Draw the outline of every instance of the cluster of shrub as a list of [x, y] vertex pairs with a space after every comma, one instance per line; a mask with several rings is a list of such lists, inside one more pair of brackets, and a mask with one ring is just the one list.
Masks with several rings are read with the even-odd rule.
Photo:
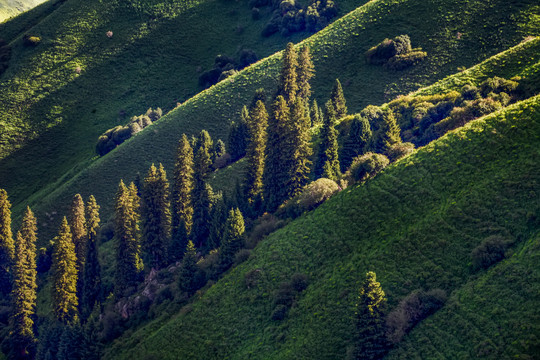
[[293, 33], [306, 30], [310, 32], [316, 32], [327, 26], [333, 17], [337, 16], [338, 10], [334, 1], [330, 0], [311, 0], [306, 7], [295, 0], [251, 0], [250, 5], [252, 9], [253, 18], [258, 20], [260, 7], [271, 6], [273, 10], [271, 18], [262, 31], [262, 36], [268, 37], [278, 32], [283, 36], [287, 36]]
[[249, 49], [242, 49], [237, 55], [237, 59], [224, 55], [217, 55], [214, 62], [214, 68], [204, 72], [199, 76], [199, 82], [200, 86], [207, 88], [233, 75], [242, 69], [257, 61], [258, 57], [254, 51]]
[[0, 77], [5, 71], [9, 65], [9, 61], [11, 57], [11, 48], [8, 43], [4, 40], [0, 38]]
[[23, 38], [23, 44], [28, 47], [32, 47], [37, 46], [40, 42], [41, 44], [41, 39], [39, 36], [31, 35], [24, 35]]
[[454, 91], [444, 94], [410, 97], [412, 96], [403, 96], [389, 103], [389, 107], [393, 112], [402, 130], [402, 140], [411, 142], [418, 146], [422, 146], [440, 137], [449, 131], [457, 128], [472, 120], [496, 111], [521, 98], [522, 93], [517, 79], [508, 80], [498, 77], [494, 77], [486, 80], [478, 86], [468, 84], [462, 87], [461, 92]]
[[304, 274], [294, 273], [289, 281], [282, 282], [274, 293], [273, 300], [274, 308], [271, 315], [271, 319], [275, 321], [280, 321], [286, 318], [290, 309], [294, 306], [299, 296], [308, 286], [308, 277]]
[[391, 40], [387, 38], [377, 45], [369, 49], [365, 54], [366, 59], [369, 64], [378, 65], [382, 65], [386, 68], [394, 70], [402, 70], [414, 65], [415, 65], [424, 60], [427, 55], [421, 48], [412, 48], [410, 39], [408, 35], [400, 35]]
[[161, 108], [154, 109], [149, 108], [146, 113], [141, 115], [132, 117], [127, 125], [123, 126], [117, 126], [108, 130], [99, 136], [96, 147], [96, 152], [99, 156], [103, 156], [115, 148], [119, 145], [159, 119], [162, 115], [162, 111]]

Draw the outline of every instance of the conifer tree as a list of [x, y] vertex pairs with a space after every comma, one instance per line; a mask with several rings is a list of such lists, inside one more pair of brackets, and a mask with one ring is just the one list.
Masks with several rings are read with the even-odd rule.
[[224, 142], [220, 139], [218, 139], [214, 147], [214, 151], [213, 149], [214, 155], [214, 160], [226, 154], [226, 147]]
[[292, 43], [288, 43], [282, 57], [283, 61], [280, 77], [278, 95], [282, 95], [289, 105], [294, 104], [296, 99], [296, 95], [298, 91], [297, 74], [298, 61], [297, 57], [297, 53]]
[[228, 205], [229, 201], [222, 196], [215, 204], [212, 208], [211, 217], [211, 226], [210, 230], [209, 239], [204, 250], [205, 254], [212, 250], [220, 247], [224, 229], [228, 214]]
[[249, 139], [247, 151], [247, 171], [244, 186], [244, 193], [247, 199], [248, 204], [252, 206], [259, 197], [262, 197], [263, 189], [263, 175], [265, 163], [265, 156], [267, 137], [266, 131], [268, 119], [268, 115], [264, 103], [259, 100], [251, 113], [250, 120], [248, 124], [249, 134]]
[[371, 139], [372, 133], [369, 122], [366, 118], [356, 115], [351, 122], [349, 132], [345, 140], [340, 158], [341, 168], [342, 172], [345, 172], [351, 164], [353, 159], [356, 157], [364, 154]]
[[77, 269], [79, 275], [77, 279], [77, 296], [79, 300], [82, 295], [83, 282], [84, 280], [82, 275], [86, 258], [86, 230], [85, 207], [81, 194], [76, 194], [73, 198], [68, 218], [68, 223], [71, 230], [72, 240], [75, 246], [75, 252], [77, 259], [76, 263]]
[[237, 208], [230, 210], [225, 226], [220, 254], [220, 267], [222, 272], [227, 270], [234, 262], [234, 256], [237, 251], [242, 248], [244, 240], [244, 234], [245, 230], [244, 219], [240, 210]]
[[193, 151], [189, 143], [187, 136], [183, 134], [178, 147], [174, 171], [174, 180], [172, 192], [172, 242], [170, 251], [171, 259], [176, 260], [181, 259], [184, 253], [192, 226], [193, 212], [192, 200], [193, 182]]
[[334, 86], [332, 90], [330, 98], [334, 107], [335, 111], [335, 115], [338, 120], [347, 115], [346, 101], [344, 96], [342, 87], [340, 81], [336, 79]]
[[396, 121], [395, 117], [392, 111], [386, 111], [383, 115], [382, 120], [377, 131], [374, 136], [374, 144], [373, 146], [375, 151], [382, 153], [386, 152], [391, 146], [401, 142], [400, 132], [400, 128]]
[[200, 145], [195, 157], [194, 172], [194, 188], [192, 193], [193, 205], [193, 229], [191, 235], [195, 245], [199, 250], [203, 247], [209, 236], [211, 219], [210, 219], [212, 195], [212, 189], [207, 183], [210, 172], [211, 161], [210, 156], [210, 151], [212, 147], [212, 141], [207, 131], [203, 130], [200, 135], [199, 141]]
[[247, 127], [247, 121], [249, 117], [249, 113], [247, 108], [245, 105], [242, 109], [241, 115], [238, 121], [232, 122], [229, 132], [228, 138], [228, 142], [227, 147], [231, 156], [232, 161], [235, 161], [246, 155], [245, 154], [247, 145], [248, 132]]
[[6, 297], [10, 294], [12, 286], [12, 281], [15, 247], [12, 234], [11, 223], [11, 204], [8, 199], [8, 194], [4, 189], [0, 189], [0, 294], [2, 297]]
[[306, 44], [301, 50], [298, 56], [298, 64], [297, 77], [298, 89], [297, 96], [304, 100], [306, 108], [308, 106], [311, 95], [311, 87], [310, 82], [314, 75], [314, 66], [312, 61], [309, 47]]
[[355, 335], [356, 341], [355, 354], [355, 358], [369, 360], [378, 359], [382, 359], [387, 351], [387, 344], [385, 331], [386, 309], [386, 299], [385, 294], [381, 287], [380, 283], [376, 281], [376, 274], [373, 272], [368, 272], [360, 290], [355, 317], [357, 331]]
[[23, 359], [32, 359], [35, 351], [36, 340], [33, 329], [34, 325], [34, 317], [37, 297], [36, 270], [35, 250], [36, 232], [36, 219], [28, 207], [24, 216], [21, 231], [17, 232], [15, 258], [13, 266], [13, 288], [11, 297], [12, 299], [13, 313], [11, 317], [12, 332], [10, 340], [11, 347], [10, 352], [10, 358]]
[[287, 189], [284, 185], [288, 178], [287, 169], [283, 161], [285, 158], [283, 153], [286, 139], [286, 132], [289, 122], [290, 114], [290, 110], [283, 96], [278, 96], [273, 104], [271, 116], [268, 121], [268, 137], [266, 149], [266, 158], [263, 178], [264, 188], [264, 197], [268, 212], [272, 212], [276, 210], [287, 197]]
[[139, 280], [143, 265], [140, 256], [139, 229], [138, 223], [139, 219], [138, 211], [139, 203], [135, 185], [132, 182], [129, 188], [121, 181], [116, 195], [115, 208], [115, 236], [117, 240], [116, 255], [115, 284], [115, 291], [118, 295], [122, 295], [126, 289], [136, 285]]
[[200, 287], [201, 283], [198, 272], [196, 251], [193, 242], [189, 241], [186, 248], [186, 251], [183, 257], [182, 262], [180, 269], [179, 280], [179, 289], [188, 295], [192, 294]]
[[328, 101], [325, 106], [326, 112], [320, 135], [320, 142], [316, 165], [315, 168], [315, 174], [316, 178], [324, 177], [333, 180], [338, 180], [340, 174], [338, 154], [337, 131], [335, 128], [335, 114], [333, 105], [331, 101]]
[[167, 264], [168, 257], [167, 253], [169, 245], [171, 220], [169, 193], [169, 184], [166, 177], [166, 173], [162, 165], [157, 168], [152, 164], [144, 181], [144, 185], [142, 195], [141, 214], [142, 218], [143, 248], [149, 257], [151, 266], [157, 269]]
[[99, 261], [97, 241], [97, 235], [99, 228], [99, 221], [100, 223], [99, 212], [100, 208], [92, 194], [86, 204], [85, 214], [86, 216], [86, 230], [87, 234], [86, 247], [86, 260], [84, 265], [83, 278], [83, 286], [82, 297], [80, 298], [81, 306], [81, 316], [85, 321], [92, 311], [97, 301], [99, 301], [101, 293], [101, 269]]
[[283, 163], [286, 167], [287, 180], [286, 184], [287, 192], [287, 199], [295, 196], [300, 193], [303, 187], [308, 183], [311, 163], [310, 157], [312, 153], [309, 141], [309, 128], [310, 122], [306, 115], [304, 103], [301, 99], [297, 99], [292, 106], [286, 134], [287, 139], [285, 143], [285, 149], [283, 149], [285, 159]]
[[[254, 110], [257, 103], [259, 101], [263, 102], [263, 104], [266, 103], [266, 94], [264, 88], [260, 88], [256, 90], [249, 107], [248, 111], [250, 112]], [[246, 119], [246, 123], [248, 121], [247, 117]], [[248, 117], [249, 115], [249, 113], [248, 112]]]
[[311, 124], [312, 128], [314, 126], [322, 123], [323, 118], [320, 111], [316, 100], [314, 100], [310, 109], [310, 116]]
[[56, 319], [64, 324], [74, 324], [78, 319], [77, 276], [78, 278], [77, 260], [74, 243], [73, 244], [71, 231], [66, 218], [64, 216], [58, 235], [55, 239], [54, 249], [52, 263], [52, 289], [53, 309]]

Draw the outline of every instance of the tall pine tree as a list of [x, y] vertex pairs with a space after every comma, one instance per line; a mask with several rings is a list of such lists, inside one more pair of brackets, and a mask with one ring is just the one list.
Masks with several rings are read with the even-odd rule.
[[322, 123], [323, 117], [316, 100], [314, 100], [310, 109], [310, 116], [311, 124], [312, 128], [314, 126]]
[[248, 108], [244, 106], [241, 111], [241, 115], [238, 121], [232, 122], [229, 131], [227, 148], [231, 156], [232, 161], [235, 161], [246, 155], [247, 142], [248, 134], [247, 124], [249, 116]]
[[341, 168], [342, 172], [345, 172], [350, 166], [354, 158], [364, 154], [370, 142], [372, 134], [371, 128], [368, 120], [360, 115], [355, 115], [350, 125], [349, 132], [345, 140], [340, 158]]
[[234, 256], [237, 251], [243, 247], [245, 230], [244, 219], [240, 210], [237, 208], [230, 210], [225, 226], [220, 253], [220, 268], [222, 272], [227, 270], [234, 262]]
[[380, 283], [376, 281], [376, 274], [373, 272], [368, 272], [360, 290], [355, 317], [356, 327], [357, 331], [355, 335], [355, 359], [369, 360], [382, 359], [387, 351], [386, 331], [385, 327], [386, 311], [386, 299], [385, 294], [381, 287]]
[[257, 199], [262, 197], [263, 191], [263, 177], [265, 162], [265, 156], [267, 137], [266, 131], [268, 120], [268, 115], [264, 103], [259, 99], [250, 115], [250, 120], [248, 124], [249, 134], [249, 139], [247, 153], [247, 171], [244, 184], [244, 193], [249, 205], [253, 206]]
[[184, 253], [192, 226], [193, 215], [192, 194], [194, 184], [193, 175], [193, 151], [189, 143], [187, 136], [183, 134], [178, 146], [174, 172], [174, 179], [172, 191], [172, 242], [170, 252], [171, 259], [176, 260], [181, 259]]
[[138, 223], [139, 219], [138, 211], [139, 205], [139, 200], [135, 185], [132, 183], [129, 188], [121, 181], [116, 195], [115, 208], [115, 236], [117, 240], [116, 253], [115, 286], [115, 293], [122, 296], [127, 289], [136, 285], [139, 280], [143, 266], [140, 256], [139, 229]]
[[169, 193], [169, 184], [166, 177], [166, 173], [162, 165], [157, 168], [152, 164], [144, 181], [141, 209], [143, 237], [143, 248], [148, 255], [152, 267], [157, 269], [167, 264], [168, 258], [167, 254], [170, 240], [170, 233], [171, 219]]
[[207, 181], [210, 174], [212, 141], [207, 131], [202, 130], [199, 139], [199, 148], [195, 156], [194, 173], [194, 188], [192, 193], [193, 205], [193, 229], [191, 235], [193, 241], [196, 247], [200, 249], [204, 247], [210, 232], [210, 225], [211, 221], [210, 217], [212, 201], [212, 190]]
[[320, 135], [320, 142], [316, 165], [315, 168], [315, 174], [316, 178], [324, 177], [332, 180], [336, 180], [340, 177], [340, 172], [338, 154], [337, 131], [335, 128], [335, 113], [333, 105], [331, 101], [327, 101], [325, 109], [326, 111], [323, 124]]
[[73, 198], [68, 218], [68, 223], [70, 227], [72, 236], [72, 240], [75, 246], [75, 252], [77, 259], [76, 263], [77, 269], [79, 275], [77, 281], [77, 296], [79, 299], [82, 295], [83, 282], [84, 280], [82, 275], [86, 258], [86, 242], [87, 238], [86, 230], [85, 207], [81, 194], [76, 194]]
[[400, 128], [398, 124], [392, 111], [388, 110], [384, 112], [381, 123], [379, 124], [379, 128], [374, 135], [374, 142], [373, 147], [375, 151], [382, 153], [386, 152], [391, 146], [397, 144], [401, 142], [400, 132]]
[[278, 96], [273, 105], [271, 115], [268, 121], [268, 137], [266, 149], [266, 159], [263, 178], [264, 188], [264, 197], [268, 212], [273, 212], [287, 199], [287, 188], [283, 185], [287, 183], [288, 176], [286, 167], [283, 162], [285, 158], [283, 153], [286, 139], [286, 133], [289, 122], [290, 114], [290, 110], [283, 96]]
[[13, 315], [11, 317], [12, 332], [10, 340], [10, 358], [23, 359], [32, 359], [35, 353], [35, 349], [36, 341], [33, 329], [34, 327], [34, 317], [37, 297], [36, 270], [36, 233], [37, 229], [35, 217], [29, 208], [27, 208], [23, 220], [21, 231], [17, 232], [16, 240], [15, 262], [13, 268], [14, 278], [12, 294]]
[[8, 194], [4, 189], [0, 189], [0, 295], [5, 298], [10, 294], [12, 286], [12, 278], [15, 247], [12, 234], [11, 223], [11, 204], [8, 199]]
[[335, 115], [338, 120], [347, 115], [346, 101], [344, 96], [342, 87], [340, 81], [336, 78], [331, 94], [330, 100], [331, 100], [335, 110]]
[[87, 234], [86, 247], [86, 260], [84, 264], [84, 270], [82, 275], [83, 279], [83, 290], [80, 299], [81, 316], [83, 320], [86, 320], [94, 308], [95, 304], [99, 302], [101, 295], [101, 270], [98, 253], [97, 235], [99, 228], [99, 206], [92, 194], [86, 204], [85, 214], [86, 216], [86, 230]]
[[72, 234], [66, 218], [64, 216], [58, 235], [55, 240], [52, 262], [52, 271], [51, 275], [53, 307], [53, 311], [57, 320], [65, 324], [72, 324], [78, 321], [77, 276], [78, 278], [77, 259], [75, 251], [75, 246], [72, 240]]
[[194, 244], [190, 241], [189, 241], [186, 248], [186, 251], [183, 257], [182, 262], [180, 269], [179, 276], [179, 289], [188, 295], [188, 296], [192, 294], [200, 287], [201, 283], [199, 276], [199, 270], [197, 266], [197, 259], [196, 250]]
[[287, 191], [287, 199], [295, 196], [300, 193], [304, 186], [308, 183], [311, 163], [310, 157], [312, 153], [309, 136], [310, 122], [306, 115], [304, 103], [301, 99], [297, 99], [292, 106], [289, 120], [287, 125], [285, 145], [283, 149], [284, 157], [283, 163], [286, 169], [287, 181], [285, 184]]
[[297, 96], [304, 100], [306, 108], [309, 104], [310, 99], [311, 95], [311, 87], [310, 82], [314, 75], [314, 66], [312, 61], [309, 47], [306, 44], [301, 50], [298, 56], [298, 62], [297, 77], [298, 89]]
[[289, 105], [294, 104], [296, 99], [296, 95], [298, 91], [297, 72], [298, 64], [297, 53], [292, 43], [288, 43], [282, 57], [283, 62], [280, 77], [279, 84], [278, 95], [282, 95]]

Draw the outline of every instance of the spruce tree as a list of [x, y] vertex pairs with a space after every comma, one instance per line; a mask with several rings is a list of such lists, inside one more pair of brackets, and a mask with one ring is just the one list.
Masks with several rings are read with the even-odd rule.
[[387, 344], [385, 331], [386, 309], [386, 299], [385, 294], [381, 287], [380, 283], [376, 281], [376, 274], [373, 272], [368, 272], [360, 290], [355, 317], [356, 327], [357, 331], [355, 335], [356, 340], [355, 345], [355, 358], [369, 360], [382, 359], [387, 351]]
[[299, 194], [305, 185], [308, 183], [311, 163], [310, 157], [312, 153], [309, 136], [309, 128], [310, 124], [305, 111], [304, 103], [301, 99], [297, 99], [292, 106], [286, 134], [285, 148], [282, 150], [284, 153], [284, 164], [286, 168], [287, 180], [285, 184], [287, 192], [287, 199], [291, 198]]
[[228, 214], [228, 201], [222, 196], [216, 203], [212, 208], [211, 217], [211, 226], [210, 231], [209, 238], [206, 244], [204, 251], [206, 253], [212, 250], [220, 247], [224, 229]]
[[13, 288], [11, 296], [13, 311], [10, 321], [11, 321], [12, 332], [10, 340], [10, 358], [23, 359], [32, 359], [35, 352], [36, 341], [33, 329], [34, 325], [34, 317], [37, 297], [36, 270], [36, 249], [35, 245], [36, 237], [36, 219], [28, 207], [24, 216], [21, 231], [17, 232], [15, 257], [13, 267]]
[[143, 247], [149, 258], [152, 267], [158, 269], [167, 264], [168, 257], [167, 253], [170, 240], [170, 233], [171, 219], [169, 193], [169, 184], [166, 177], [166, 173], [162, 165], [157, 168], [152, 164], [144, 181], [144, 185], [142, 194], [141, 215], [142, 219]]
[[325, 106], [326, 112], [320, 135], [320, 142], [316, 165], [315, 168], [315, 174], [316, 178], [324, 177], [333, 180], [338, 180], [340, 174], [338, 154], [337, 131], [335, 128], [335, 114], [333, 105], [331, 101], [328, 101]]
[[172, 191], [172, 242], [170, 250], [170, 255], [172, 260], [177, 260], [182, 258], [187, 244], [188, 237], [191, 231], [193, 218], [192, 193], [194, 184], [193, 175], [193, 151], [189, 143], [187, 136], [183, 134], [178, 147], [174, 171], [174, 179]]
[[[248, 110], [250, 112], [254, 110], [258, 101], [260, 101], [264, 103], [266, 103], [266, 94], [264, 88], [260, 88], [256, 90], [254, 95], [252, 99]], [[248, 121], [248, 119], [245, 120]]]
[[347, 115], [346, 101], [344, 96], [342, 87], [340, 82], [337, 78], [334, 85], [332, 90], [330, 98], [334, 107], [335, 111], [336, 118], [338, 120]]
[[272, 212], [276, 210], [287, 197], [287, 189], [284, 185], [286, 184], [288, 177], [286, 166], [283, 162], [285, 158], [283, 152], [287, 138], [286, 133], [289, 122], [290, 114], [290, 110], [283, 96], [278, 96], [273, 105], [271, 115], [268, 121], [268, 137], [266, 149], [266, 157], [263, 180], [264, 186], [264, 197], [266, 205], [268, 211]]
[[296, 95], [298, 91], [297, 74], [298, 62], [297, 53], [292, 43], [288, 43], [284, 51], [282, 59], [283, 62], [280, 76], [279, 83], [278, 95], [282, 95], [289, 105], [294, 104], [296, 99]]
[[197, 260], [198, 260], [195, 247], [193, 242], [189, 241], [186, 248], [186, 251], [183, 257], [182, 262], [180, 269], [178, 288], [189, 296], [194, 293], [200, 287], [201, 283], [199, 276], [199, 270], [197, 266]]
[[124, 294], [125, 290], [136, 285], [139, 280], [143, 265], [140, 257], [139, 228], [138, 222], [139, 218], [138, 212], [139, 202], [135, 185], [132, 183], [129, 188], [121, 181], [116, 195], [115, 206], [115, 236], [117, 241], [116, 252], [115, 287], [115, 292], [120, 296]]
[[370, 142], [372, 134], [371, 128], [368, 120], [360, 115], [356, 115], [351, 122], [349, 132], [345, 140], [340, 158], [341, 168], [342, 172], [345, 172], [350, 166], [354, 158], [364, 154]]
[[249, 205], [252, 206], [258, 198], [262, 197], [263, 189], [263, 177], [265, 162], [265, 156], [267, 137], [266, 131], [268, 119], [268, 115], [264, 103], [259, 100], [251, 113], [250, 120], [248, 124], [249, 134], [249, 139], [247, 151], [247, 171], [244, 183], [244, 193]]
[[196, 248], [201, 249], [204, 247], [209, 235], [211, 218], [210, 220], [212, 193], [212, 189], [207, 183], [210, 172], [211, 161], [210, 158], [210, 151], [212, 147], [212, 141], [207, 131], [203, 130], [200, 135], [199, 141], [200, 145], [195, 157], [194, 166], [194, 188], [192, 193], [193, 205], [193, 226], [191, 236]]
[[308, 106], [311, 95], [311, 87], [310, 82], [314, 75], [314, 66], [312, 61], [309, 47], [306, 44], [301, 50], [298, 56], [298, 62], [297, 77], [298, 89], [297, 96], [304, 100], [306, 108]]
[[86, 230], [87, 234], [86, 247], [86, 259], [82, 276], [83, 278], [83, 288], [82, 295], [80, 299], [81, 307], [81, 316], [85, 321], [92, 311], [96, 303], [99, 302], [101, 294], [101, 269], [99, 261], [97, 238], [97, 234], [99, 229], [99, 221], [100, 223], [99, 212], [100, 208], [92, 194], [86, 204], [85, 214], [86, 216]]
[[311, 124], [312, 128], [314, 126], [322, 123], [323, 117], [321, 117], [321, 113], [320, 111], [316, 100], [314, 100], [312, 105], [310, 109], [310, 116]]
[[241, 115], [238, 121], [232, 122], [229, 132], [227, 148], [233, 162], [239, 159], [244, 156], [246, 151], [248, 134], [247, 125], [249, 114], [248, 110], [246, 106], [244, 106], [241, 111]]
[[77, 259], [76, 263], [77, 269], [79, 275], [77, 279], [77, 296], [79, 300], [82, 295], [83, 282], [84, 280], [82, 275], [86, 258], [86, 230], [85, 207], [81, 194], [76, 194], [72, 200], [68, 218], [68, 224], [70, 228], [73, 242], [75, 246], [75, 252]]
[[11, 223], [11, 204], [8, 199], [8, 194], [4, 189], [0, 189], [0, 295], [5, 298], [10, 294], [12, 287], [12, 278], [15, 247], [12, 234]]
[[391, 146], [401, 142], [400, 132], [400, 128], [396, 121], [393, 111], [389, 110], [384, 112], [378, 131], [374, 134], [374, 142], [373, 147], [375, 151], [382, 153], [386, 152]]
[[238, 208], [230, 210], [225, 226], [220, 253], [220, 269], [222, 272], [227, 270], [234, 262], [234, 256], [238, 250], [239, 250], [243, 247], [245, 230], [244, 219], [240, 210]]
[[57, 320], [64, 324], [74, 324], [78, 319], [77, 276], [78, 278], [77, 259], [75, 252], [75, 246], [72, 240], [72, 234], [66, 218], [64, 216], [58, 235], [55, 239], [54, 250], [53, 254], [51, 279], [52, 287], [53, 311]]
[[214, 161], [224, 155], [225, 155], [226, 151], [226, 147], [224, 142], [220, 139], [218, 139], [214, 147], [213, 154], [214, 152]]

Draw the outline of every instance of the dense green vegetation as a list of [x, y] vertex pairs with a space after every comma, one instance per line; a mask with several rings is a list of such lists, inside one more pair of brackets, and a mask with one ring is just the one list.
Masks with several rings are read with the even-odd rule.
[[[366, 271], [375, 271], [391, 307], [408, 294], [418, 289], [442, 289], [449, 293], [456, 291], [470, 292], [468, 282], [476, 279], [470, 264], [471, 251], [490, 235], [503, 235], [512, 239], [514, 255], [520, 254], [525, 243], [539, 228], [534, 214], [538, 213], [539, 158], [540, 100], [538, 96], [467, 125], [430, 144], [386, 169], [381, 175], [363, 185], [346, 189], [313, 212], [298, 219], [261, 242], [249, 259], [212, 287], [197, 301], [171, 319], [169, 314], [121, 340], [107, 352], [107, 358], [129, 358], [135, 354], [163, 358], [193, 357], [272, 358], [343, 358], [354, 336], [354, 303]], [[310, 282], [282, 321], [271, 320], [273, 295], [281, 281], [287, 281], [295, 273], [306, 274]], [[522, 300], [517, 291], [512, 298], [500, 299], [525, 323], [530, 324], [525, 316], [532, 310], [520, 305], [520, 301], [536, 301], [526, 295]], [[513, 354], [533, 355], [534, 347], [522, 347], [513, 349]], [[522, 339], [508, 328], [504, 333], [505, 341], [510, 342]], [[529, 278], [512, 276], [506, 280], [525, 284]], [[490, 320], [496, 324], [504, 320], [493, 315]], [[529, 327], [533, 340], [539, 329]], [[498, 335], [487, 331], [485, 337]], [[532, 261], [521, 266], [534, 266]], [[251, 286], [245, 287], [249, 277]]]
[[[23, 199], [42, 204], [38, 210], [39, 217], [46, 212], [52, 217], [44, 224], [43, 234], [51, 234], [60, 220], [52, 211], [60, 212], [65, 203], [65, 196], [71, 196], [83, 181], [92, 186], [81, 186], [96, 195], [106, 217], [111, 214], [111, 203], [106, 201], [120, 178], [134, 179], [137, 173], [144, 173], [151, 162], [161, 161], [169, 172], [172, 168], [172, 154], [180, 132], [194, 134], [206, 127], [215, 138], [224, 138], [230, 121], [236, 119], [242, 106], [258, 87], [274, 88], [272, 77], [276, 70], [278, 56], [262, 61], [195, 97], [102, 159], [96, 161], [86, 170], [87, 163], [79, 163], [91, 156], [93, 144], [88, 138], [93, 132], [95, 137], [115, 123], [119, 109], [124, 109], [128, 115], [140, 113], [150, 106], [160, 106], [168, 110], [174, 105], [175, 95], [167, 96], [158, 91], [144, 92], [144, 96], [136, 92], [117, 97], [115, 91], [125, 91], [124, 81], [130, 81], [130, 86], [137, 89], [171, 89], [166, 83], [172, 79], [189, 79], [194, 82], [190, 89], [196, 89], [196, 80], [190, 70], [183, 76], [162, 71], [160, 77], [144, 78], [144, 85], [133, 80], [134, 74], [149, 74], [155, 65], [133, 61], [138, 57], [128, 55], [151, 43], [166, 50], [166, 38], [155, 32], [168, 33], [167, 26], [178, 25], [168, 20], [131, 45], [126, 45], [125, 51], [107, 59], [105, 67], [92, 67], [92, 84], [82, 83], [90, 80], [90, 76], [77, 76], [68, 65], [66, 72], [76, 80], [53, 94], [60, 96], [63, 91], [76, 92], [78, 99], [89, 98], [73, 87], [80, 82], [83, 89], [94, 89], [99, 80], [99, 74], [111, 78], [107, 90], [98, 94], [105, 97], [92, 104], [76, 103], [77, 121], [69, 124], [71, 117], [63, 110], [63, 124], [52, 128], [42, 137], [2, 162], [2, 168], [11, 175], [1, 179], [13, 200], [15, 213], [20, 215]], [[533, 5], [528, 2], [512, 3], [497, 1], [480, 5], [476, 2], [464, 4], [460, 1], [429, 3], [411, 0], [403, 1], [375, 1], [354, 11], [309, 39], [317, 74], [312, 87], [313, 96], [323, 103], [332, 83], [338, 75], [343, 84], [350, 111], [358, 111], [368, 103], [379, 104], [387, 97], [400, 93], [404, 93], [454, 72], [457, 66], [470, 66], [484, 58], [519, 42], [523, 36], [537, 33], [527, 11]], [[391, 37], [401, 33], [409, 34], [413, 43], [421, 46], [429, 54], [424, 62], [403, 72], [396, 72], [365, 64], [357, 57], [386, 37]], [[108, 44], [109, 51], [115, 54], [126, 34], [116, 32], [110, 40], [105, 34], [111, 24], [106, 23], [85, 40]], [[279, 36], [244, 44], [263, 55], [253, 43], [268, 50], [276, 48]], [[35, 48], [18, 53], [14, 45], [14, 61], [23, 68], [22, 54], [41, 56], [46, 40]], [[180, 72], [180, 66], [170, 64], [177, 58], [163, 56], [158, 63]], [[413, 27], [407, 19], [421, 11], [427, 20]], [[503, 24], [500, 33], [483, 27], [483, 23]], [[467, 35], [459, 39], [450, 29], [455, 27]], [[4, 75], [2, 80], [17, 73], [12, 65]], [[32, 159], [37, 158], [47, 152], [47, 159], [34, 163]], [[111, 77], [111, 68], [126, 68]], [[340, 5], [344, 11], [353, 7], [345, 2]], [[21, 163], [31, 164], [24, 171], [19, 167]], [[87, 118], [92, 118], [93, 130], [89, 129]], [[132, 108], [127, 107], [132, 100], [138, 104]], [[164, 99], [171, 99], [169, 105], [160, 103]], [[216, 54], [207, 54], [209, 63]], [[213, 7], [214, 13], [226, 13]], [[77, 179], [69, 180], [80, 171]], [[108, 124], [96, 119], [108, 119]], [[470, 17], [460, 16], [465, 11]], [[134, 153], [138, 154], [136, 159], [129, 154]], [[106, 15], [98, 21], [108, 20]], [[176, 86], [173, 93], [180, 94]], [[48, 200], [40, 201], [47, 194]], [[36, 116], [44, 120], [48, 116]], [[84, 6], [77, 11], [86, 11]], [[68, 46], [77, 46], [71, 41]]]

